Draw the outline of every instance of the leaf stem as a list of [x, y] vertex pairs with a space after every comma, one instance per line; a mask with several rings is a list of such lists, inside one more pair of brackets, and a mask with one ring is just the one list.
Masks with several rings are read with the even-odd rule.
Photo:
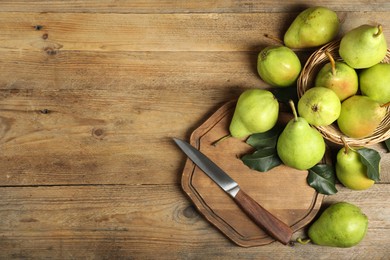
[[231, 134], [228, 134], [220, 138], [213, 142], [212, 143], [211, 145], [214, 146], [216, 146], [220, 143], [228, 138], [232, 137]]
[[377, 26], [378, 30], [374, 35], [374, 37], [377, 37], [381, 35], [383, 31], [383, 28], [381, 24], [380, 24]]
[[296, 122], [298, 121], [298, 117], [297, 113], [293, 100], [289, 100], [289, 103], [293, 113], [294, 117], [294, 121]]
[[333, 57], [330, 53], [329, 51], [325, 51], [325, 53], [329, 59], [331, 64], [332, 74], [332, 75], [336, 75], [336, 65], [335, 61]]
[[283, 40], [282, 40], [275, 36], [271, 35], [267, 33], [264, 34], [265, 37], [274, 41], [277, 43], [282, 44], [280, 45], [284, 45], [284, 44]]

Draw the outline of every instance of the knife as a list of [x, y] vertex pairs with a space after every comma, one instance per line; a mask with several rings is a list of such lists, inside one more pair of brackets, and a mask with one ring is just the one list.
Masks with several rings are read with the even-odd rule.
[[268, 234], [275, 239], [286, 245], [291, 239], [293, 233], [291, 228], [286, 224], [277, 218], [259, 204], [239, 187], [239, 186], [232, 178], [213, 162], [208, 157], [188, 143], [182, 140], [176, 138], [172, 138], [175, 142], [188, 157], [221, 188], [232, 197], [236, 204], [246, 213], [248, 217]]

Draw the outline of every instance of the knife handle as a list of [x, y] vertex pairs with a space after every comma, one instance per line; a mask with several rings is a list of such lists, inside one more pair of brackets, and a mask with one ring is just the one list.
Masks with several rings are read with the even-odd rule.
[[240, 189], [234, 198], [235, 201], [242, 209], [256, 224], [262, 228], [271, 236], [279, 241], [284, 244], [288, 244], [291, 239], [293, 233], [291, 228], [286, 224], [277, 218], [264, 208], [242, 190]]

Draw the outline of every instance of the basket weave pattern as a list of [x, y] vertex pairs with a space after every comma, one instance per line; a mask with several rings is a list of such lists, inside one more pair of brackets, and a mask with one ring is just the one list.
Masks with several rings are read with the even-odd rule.
[[[340, 41], [338, 40], [327, 44], [313, 53], [307, 61], [297, 81], [297, 87], [298, 97], [300, 98], [309, 88], [314, 87], [315, 78], [321, 67], [330, 61], [325, 53], [327, 51], [331, 54], [335, 61], [342, 61], [342, 60], [338, 52]], [[342, 136], [348, 144], [352, 146], [366, 146], [378, 143], [390, 138], [390, 107], [387, 107], [387, 114], [373, 134], [367, 137], [358, 139], [349, 137], [343, 134], [339, 129], [336, 122], [328, 126], [321, 126], [315, 127], [323, 136], [326, 139], [334, 143], [342, 145]], [[382, 63], [390, 63], [390, 50], [387, 50], [387, 53]]]

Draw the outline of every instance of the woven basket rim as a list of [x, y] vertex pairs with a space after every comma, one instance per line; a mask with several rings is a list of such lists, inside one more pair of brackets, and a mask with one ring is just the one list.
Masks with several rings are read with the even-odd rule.
[[[298, 98], [301, 98], [305, 91], [314, 86], [314, 80], [317, 73], [324, 64], [329, 62], [329, 59], [326, 54], [326, 50], [331, 54], [336, 61], [343, 61], [338, 52], [340, 40], [335, 40], [323, 46], [311, 54], [302, 69], [300, 75], [297, 80], [297, 90]], [[338, 127], [336, 122], [328, 126], [314, 126], [322, 135], [326, 139], [336, 144], [343, 145], [343, 139], [351, 146], [367, 146], [379, 143], [384, 141], [390, 137], [390, 108], [388, 106], [386, 116], [372, 135], [362, 138], [351, 138], [342, 133]], [[385, 57], [380, 63], [390, 63], [390, 49], [388, 49]]]

